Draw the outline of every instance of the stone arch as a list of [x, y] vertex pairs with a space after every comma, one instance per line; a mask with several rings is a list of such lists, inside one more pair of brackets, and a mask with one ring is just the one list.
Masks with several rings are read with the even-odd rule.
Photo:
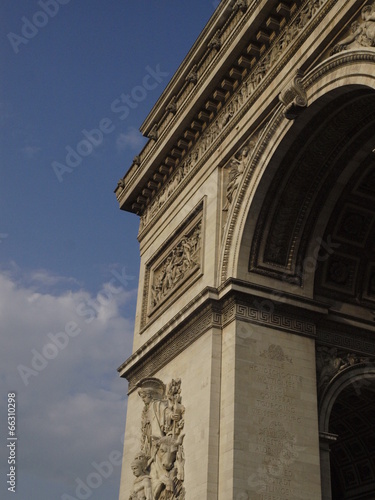
[[320, 448], [321, 460], [322, 500], [361, 499], [365, 500], [372, 499], [375, 491], [375, 465], [372, 460], [375, 435], [373, 424], [373, 418], [375, 411], [375, 401], [373, 395], [375, 391], [375, 362], [359, 360], [359, 363], [342, 370], [332, 378], [320, 396], [319, 415]]
[[[328, 198], [324, 200], [328, 209], [315, 213], [315, 224], [312, 231], [306, 220], [292, 220], [297, 229], [293, 239], [285, 240], [285, 246], [295, 251], [294, 257], [288, 254], [282, 263], [272, 262], [266, 266], [259, 265], [259, 258], [269, 242], [260, 240], [272, 223], [277, 226], [267, 206], [267, 193], [288, 153], [309, 131], [314, 122], [319, 123], [321, 112], [328, 114], [338, 106], [342, 108], [342, 113], [349, 112], [345, 105], [349, 95], [353, 106], [362, 101], [364, 112], [360, 119], [365, 121], [360, 129], [363, 136], [356, 138], [362, 145], [366, 143], [367, 152], [371, 139], [369, 131], [375, 122], [375, 116], [369, 116], [366, 110], [370, 109], [364, 100], [369, 99], [373, 104], [375, 84], [375, 51], [372, 49], [348, 51], [329, 57], [306, 74], [302, 80], [307, 96], [309, 106], [293, 123], [284, 117], [284, 108], [282, 104], [278, 105], [271, 119], [259, 134], [257, 144], [248, 159], [248, 163], [238, 190], [237, 197], [230, 210], [225, 228], [219, 269], [221, 283], [231, 276], [241, 279], [271, 286], [281, 279], [299, 286], [305, 281], [305, 289], [299, 288], [299, 294], [313, 296], [313, 277], [296, 275], [296, 268], [306, 256], [313, 255], [314, 247], [313, 242], [317, 235], [322, 234], [326, 223], [325, 218], [340, 194], [340, 190], [357, 164], [361, 159], [359, 150], [354, 154], [352, 164], [346, 169], [332, 173], [332, 183]], [[315, 199], [309, 200], [304, 196], [306, 214], [312, 209]], [[336, 162], [343, 153], [349, 144], [343, 144], [336, 154]], [[270, 199], [280, 198], [280, 193], [268, 195]], [[303, 177], [303, 171], [295, 171]], [[315, 208], [322, 208], [321, 202]]]
[[339, 395], [349, 386], [353, 386], [359, 393], [361, 390], [361, 386], [364, 387], [367, 385], [363, 381], [370, 380], [375, 383], [375, 363], [370, 361], [364, 361], [358, 363], [343, 370], [336, 374], [325, 388], [320, 397], [319, 422], [319, 431], [322, 433], [329, 433], [329, 422], [333, 406]]

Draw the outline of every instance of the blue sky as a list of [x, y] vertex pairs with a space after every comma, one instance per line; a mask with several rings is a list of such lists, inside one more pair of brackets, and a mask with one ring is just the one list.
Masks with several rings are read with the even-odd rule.
[[[117, 378], [116, 368], [130, 355], [139, 263], [137, 237], [138, 217], [120, 211], [112, 191], [146, 141], [137, 130], [214, 11], [217, 1], [183, 0], [59, 0], [3, 0], [0, 9], [2, 75], [0, 89], [1, 162], [0, 203], [0, 322], [1, 471], [0, 497], [27, 500], [82, 498], [101, 499], [118, 498], [120, 468], [117, 463], [125, 424], [127, 383]], [[17, 432], [16, 495], [7, 491], [6, 407], [8, 391], [17, 393]], [[159, 67], [164, 76], [125, 117], [116, 110], [116, 100], [141, 84], [148, 70]], [[101, 136], [92, 130], [102, 129]]]

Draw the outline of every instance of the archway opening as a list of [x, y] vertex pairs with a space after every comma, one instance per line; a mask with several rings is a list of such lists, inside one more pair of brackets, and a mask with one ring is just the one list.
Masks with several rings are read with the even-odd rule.
[[368, 379], [364, 375], [363, 379], [357, 380], [341, 391], [332, 408], [329, 424], [329, 432], [338, 436], [336, 442], [332, 445], [330, 454], [331, 468], [332, 500], [375, 500], [375, 379]]
[[[333, 91], [314, 102], [296, 121], [283, 139], [267, 165], [267, 172], [263, 175], [254, 197], [243, 235], [243, 248], [250, 246], [246, 271], [243, 260], [243, 252], [240, 256], [239, 272], [261, 275], [267, 278], [280, 279], [307, 289], [304, 273], [305, 260], [308, 255], [312, 234], [316, 230], [317, 234], [324, 230], [329, 216], [338, 198], [352, 175], [369, 166], [375, 157], [373, 153], [373, 133], [375, 122], [375, 92], [368, 88], [350, 86]], [[312, 293], [313, 285], [313, 273], [309, 272], [308, 293]], [[372, 192], [364, 194], [365, 199], [373, 198]], [[362, 165], [366, 157], [367, 165]], [[370, 179], [370, 191], [373, 187]]]

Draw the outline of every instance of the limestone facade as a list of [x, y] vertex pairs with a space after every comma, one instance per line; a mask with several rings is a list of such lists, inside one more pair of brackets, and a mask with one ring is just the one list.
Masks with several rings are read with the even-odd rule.
[[369, 500], [375, 496], [375, 435], [370, 422], [374, 411], [375, 361], [375, 257], [375, 3], [355, 0], [285, 0], [223, 0], [140, 129], [150, 139], [114, 190], [121, 209], [139, 214], [141, 264], [133, 352], [118, 371], [130, 382], [120, 500], [194, 499], [245, 500], [337, 499]]

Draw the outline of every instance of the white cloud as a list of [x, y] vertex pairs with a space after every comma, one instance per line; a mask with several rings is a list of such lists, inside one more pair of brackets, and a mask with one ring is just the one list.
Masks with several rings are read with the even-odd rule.
[[79, 282], [75, 278], [71, 277], [66, 277], [52, 274], [47, 271], [42, 269], [30, 272], [28, 278], [30, 283], [38, 285], [48, 286], [54, 286], [63, 284], [64, 285], [79, 285]]
[[[106, 283], [96, 296], [85, 290], [71, 291], [66, 289], [57, 294], [35, 291], [35, 287], [30, 280], [15, 279], [11, 273], [0, 272], [0, 322], [2, 329], [0, 340], [0, 351], [2, 355], [0, 374], [1, 397], [5, 400], [7, 392], [16, 392], [18, 409], [17, 432], [19, 437], [18, 458], [20, 476], [31, 478], [35, 481], [44, 481], [59, 484], [58, 499], [63, 492], [74, 496], [77, 477], [84, 480], [92, 470], [92, 462], [101, 462], [106, 460], [111, 451], [122, 449], [121, 440], [124, 432], [127, 383], [117, 377], [116, 369], [130, 353], [132, 340], [133, 322], [120, 313], [133, 297], [136, 291], [127, 289], [119, 282]], [[55, 277], [39, 271], [31, 274], [36, 282], [54, 284]], [[115, 491], [119, 481], [119, 468], [106, 480]], [[105, 497], [105, 484], [92, 499]], [[6, 459], [2, 456], [1, 463], [6, 465]], [[14, 498], [26, 498], [17, 494]], [[2, 447], [2, 455], [7, 451]], [[62, 280], [56, 280], [60, 285]]]
[[133, 127], [129, 127], [126, 131], [119, 134], [116, 139], [116, 146], [118, 151], [121, 152], [128, 149], [133, 150], [139, 150], [145, 145], [146, 139], [142, 135], [137, 129]]

